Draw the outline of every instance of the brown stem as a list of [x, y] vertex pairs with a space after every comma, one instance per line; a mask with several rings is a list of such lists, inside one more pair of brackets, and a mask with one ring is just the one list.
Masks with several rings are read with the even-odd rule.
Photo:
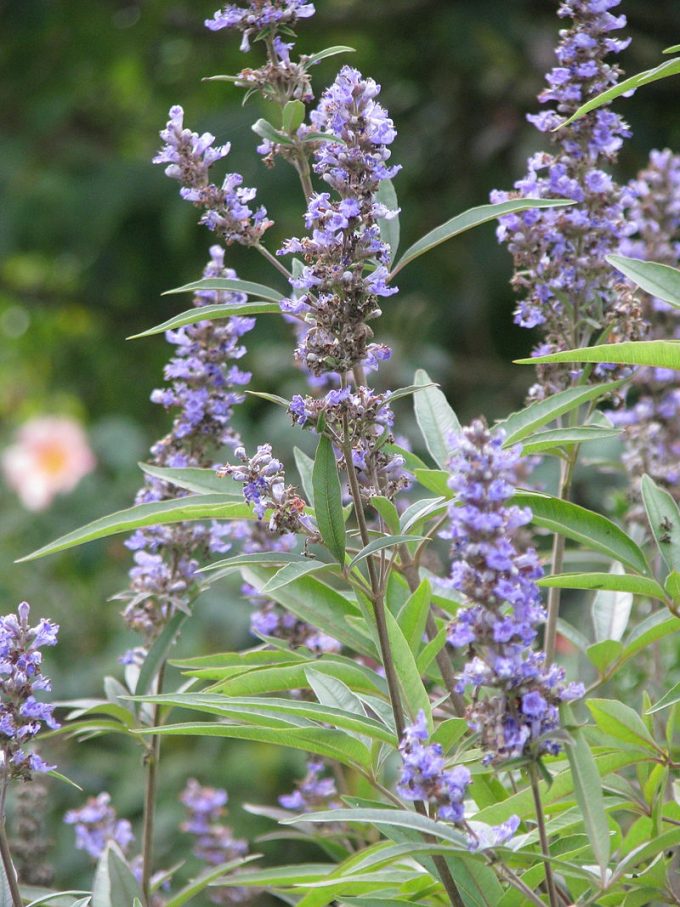
[[253, 248], [254, 248], [275, 268], [285, 277], [287, 281], [293, 276], [284, 265], [267, 249], [258, 242], [254, 244]]
[[[161, 736], [157, 733], [151, 737], [145, 759], [145, 785], [143, 819], [142, 846], [142, 870], [141, 887], [145, 907], [151, 907], [151, 883], [153, 872], [153, 852], [155, 811]], [[156, 688], [157, 693], [161, 694], [165, 669], [164, 661], [159, 670]], [[160, 720], [161, 705], [159, 704], [153, 708], [152, 725], [157, 726]]]
[[[544, 640], [545, 663], [548, 667], [554, 659], [561, 595], [562, 590], [558, 587], [551, 587], [548, 592], [547, 607], [547, 615]], [[561, 460], [560, 479], [558, 494], [558, 498], [565, 501], [569, 499], [574, 466], [578, 448], [575, 447], [567, 460]], [[565, 538], [560, 532], [554, 533], [551, 561], [551, 573], [554, 575], [562, 572], [565, 547]]]
[[[535, 765], [532, 764], [529, 768], [529, 776], [534, 803], [540, 844], [543, 856], [549, 858], [550, 854], [548, 837], [546, 831], [545, 820], [538, 782], [538, 774]], [[559, 901], [552, 871], [552, 869], [549, 859], [544, 860], [546, 886], [548, 891], [549, 900], [551, 907], [559, 907]]]
[[21, 895], [15, 870], [13, 864], [3, 815], [0, 819], [0, 857], [1, 857], [5, 875], [10, 890], [12, 901], [12, 907], [23, 907], [23, 900]]

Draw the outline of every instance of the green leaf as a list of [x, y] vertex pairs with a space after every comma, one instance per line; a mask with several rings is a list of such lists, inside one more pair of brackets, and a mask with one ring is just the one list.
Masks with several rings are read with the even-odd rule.
[[283, 294], [265, 285], [233, 278], [219, 277], [221, 278], [204, 278], [164, 292], [162, 295], [169, 295], [207, 290], [212, 291], [238, 292], [257, 297], [269, 302], [277, 303], [283, 298]]
[[504, 447], [512, 446], [530, 435], [539, 428], [586, 403], [604, 396], [622, 386], [623, 381], [615, 381], [591, 386], [570, 388], [531, 404], [521, 411], [513, 413], [503, 420], [497, 423], [496, 427], [504, 430], [506, 434]]
[[247, 554], [239, 554], [232, 557], [210, 563], [201, 568], [198, 572], [203, 574], [218, 571], [224, 575], [243, 566], [256, 565], [275, 565], [279, 566], [291, 563], [306, 563], [309, 559], [302, 554], [284, 551], [264, 551]]
[[334, 450], [329, 438], [320, 436], [314, 463], [312, 479], [314, 494], [316, 520], [324, 543], [340, 564], [344, 563], [346, 539], [342, 505], [342, 492]]
[[431, 499], [419, 499], [407, 507], [402, 514], [400, 519], [402, 531], [406, 532], [412, 529], [422, 522], [435, 516], [439, 515], [447, 510], [447, 503], [442, 497]]
[[624, 649], [623, 645], [619, 642], [612, 639], [607, 639], [587, 647], [586, 654], [601, 675], [604, 675], [608, 667], [619, 659]]
[[[633, 603], [633, 595], [630, 591], [606, 589], [600, 589], [594, 599], [591, 610], [596, 642], [607, 640], [621, 641], [627, 627]], [[612, 566], [611, 575], [622, 577], [624, 573], [622, 565], [617, 562]]]
[[72, 532], [65, 535], [22, 558], [18, 559], [17, 563], [29, 561], [81, 545], [87, 542], [149, 526], [213, 519], [230, 520], [255, 519], [249, 504], [235, 503], [231, 497], [220, 495], [190, 495], [181, 498], [137, 505], [96, 520]]
[[398, 534], [400, 529], [400, 520], [398, 511], [392, 501], [385, 497], [376, 495], [371, 498], [370, 504], [378, 513], [383, 520], [390, 533]]
[[109, 842], [97, 865], [92, 894], [92, 907], [130, 907], [135, 897], [142, 899], [142, 893], [136, 880], [117, 845]]
[[305, 671], [309, 684], [320, 704], [343, 710], [366, 717], [366, 712], [364, 706], [360, 698], [342, 681], [330, 675], [318, 672], [312, 668], [307, 668]]
[[[355, 604], [343, 596], [341, 592], [329, 586], [312, 576], [304, 576], [271, 593], [272, 598], [299, 618], [310, 623], [359, 653], [371, 656], [375, 654], [370, 642], [360, 633], [353, 628], [349, 618], [353, 616], [359, 617], [359, 612]], [[261, 568], [255, 567], [244, 570], [244, 578], [260, 591], [271, 575]]]
[[326, 569], [337, 569], [336, 565], [327, 563], [310, 558], [306, 558], [302, 561], [296, 561], [285, 565], [271, 578], [261, 590], [261, 594], [269, 596], [278, 589], [283, 587], [303, 576]]
[[680, 571], [680, 511], [674, 499], [669, 492], [659, 486], [647, 475], [643, 475], [641, 482], [641, 491], [644, 505], [657, 546], [669, 570], [674, 571]]
[[680, 369], [680, 340], [654, 340], [650, 341], [629, 341], [618, 343], [604, 344], [571, 350], [567, 350], [536, 357], [515, 360], [516, 364], [532, 365], [557, 362], [574, 362], [615, 363], [636, 366], [647, 366], [659, 368]]
[[522, 441], [523, 455], [529, 455], [589, 442], [618, 438], [621, 433], [616, 429], [611, 429], [588, 426], [582, 426], [573, 428], [559, 429], [551, 429], [531, 435]]
[[181, 907], [205, 889], [211, 883], [228, 875], [241, 866], [256, 859], [260, 859], [260, 855], [252, 854], [211, 868], [202, 873], [190, 882], [168, 900], [165, 901], [164, 907]]
[[669, 615], [667, 611], [661, 610], [652, 614], [634, 628], [626, 641], [625, 648], [622, 658], [622, 663], [629, 660], [650, 645], [662, 638], [680, 631], [680, 619]]
[[139, 333], [125, 338], [129, 340], [139, 339], [163, 333], [202, 321], [230, 318], [235, 316], [248, 317], [263, 314], [281, 314], [280, 306], [276, 303], [255, 301], [250, 303], [238, 304], [209, 305], [190, 309], [175, 316], [158, 325]]
[[245, 393], [252, 396], [262, 399], [288, 410], [291, 402], [279, 395], [265, 392], [261, 392], [249, 390], [246, 390]]
[[428, 233], [406, 250], [392, 271], [392, 277], [412, 261], [431, 249], [461, 233], [502, 216], [534, 208], [544, 208], [564, 206], [573, 204], [572, 200], [558, 199], [551, 199], [523, 198], [492, 204], [488, 204], [472, 208], [452, 218]]
[[616, 700], [594, 699], [588, 699], [586, 703], [597, 725], [604, 733], [628, 743], [645, 748], [654, 752], [658, 752], [658, 747], [641, 718], [633, 709]]
[[659, 298], [680, 309], [680, 270], [665, 264], [631, 258], [620, 255], [611, 254], [606, 256], [606, 260], [643, 290], [655, 297]]
[[393, 826], [411, 829], [452, 843], [468, 854], [467, 840], [463, 834], [446, 823], [438, 822], [409, 810], [395, 809], [345, 809], [338, 809], [305, 814], [282, 820], [282, 824], [295, 824], [299, 822], [326, 823], [342, 822], [367, 824], [379, 826]]
[[277, 727], [273, 728], [248, 726], [242, 727], [213, 723], [189, 723], [163, 726], [151, 729], [144, 729], [143, 733], [151, 733], [172, 736], [204, 736], [256, 741], [305, 751], [336, 760], [345, 765], [367, 769], [371, 766], [371, 757], [366, 747], [355, 736], [335, 729], [312, 727]]
[[141, 462], [139, 466], [144, 473], [159, 479], [169, 485], [198, 494], [217, 494], [232, 498], [242, 503], [243, 499], [242, 483], [238, 483], [229, 476], [218, 476], [215, 469], [191, 467], [172, 468], [156, 466], [152, 464]]
[[411, 716], [415, 720], [420, 710], [424, 712], [429, 729], [433, 729], [430, 699], [422, 681], [420, 672], [412, 651], [397, 621], [390, 611], [386, 609], [387, 628], [390, 647], [400, 685], [404, 695], [404, 700]]
[[416, 656], [421, 648], [428, 616], [430, 612], [431, 594], [431, 585], [427, 579], [423, 579], [399, 611], [397, 621], [412, 651]]
[[565, 744], [573, 781], [575, 795], [582, 814], [586, 831], [594, 854], [600, 868], [602, 881], [606, 881], [606, 871], [611, 851], [608, 820], [604, 805], [604, 799], [600, 777], [597, 766], [590, 749], [582, 733], [575, 731], [573, 741]]
[[312, 479], [314, 463], [313, 459], [296, 446], [293, 451], [296, 465], [303, 489], [308, 500], [313, 508], [314, 504], [314, 496]]
[[680, 702], [680, 682], [678, 682], [652, 707], [647, 710], [646, 714], [652, 714], [672, 706], [679, 702]]
[[[627, 93], [652, 82], [680, 73], [680, 59], [673, 59], [665, 62], [654, 68], [641, 72], [621, 81], [588, 101], [577, 109], [575, 113], [561, 124], [558, 129], [570, 124], [577, 119], [594, 110]], [[670, 53], [674, 48], [669, 48]]]
[[537, 585], [544, 587], [595, 590], [609, 590], [626, 592], [665, 601], [665, 591], [655, 579], [629, 574], [593, 572], [595, 573], [573, 573], [545, 576], [537, 581]]
[[648, 573], [649, 569], [644, 554], [637, 544], [619, 527], [604, 516], [569, 502], [543, 494], [531, 492], [521, 492], [513, 496], [513, 503], [531, 509], [534, 523], [583, 544], [592, 549], [607, 554], [614, 560], [620, 561], [640, 573]]
[[450, 478], [450, 474], [447, 470], [429, 469], [414, 469], [414, 475], [417, 481], [424, 487], [442, 497], [448, 499], [452, 498], [452, 491], [448, 484]]
[[425, 370], [419, 368], [414, 375], [414, 384], [424, 389], [414, 397], [415, 416], [428, 450], [439, 467], [446, 468], [451, 456], [451, 437], [459, 434], [461, 430], [460, 423], [441, 390], [432, 385], [431, 379]]
[[135, 692], [139, 694], [144, 694], [150, 691], [151, 686], [163, 662], [167, 659], [168, 655], [189, 615], [182, 611], [177, 611], [168, 622], [161, 633], [153, 643], [146, 656], [138, 677]]
[[304, 121], [306, 114], [306, 108], [304, 103], [299, 100], [290, 100], [284, 105], [282, 113], [282, 122], [284, 130], [292, 136]]
[[272, 124], [265, 119], [260, 118], [252, 125], [251, 129], [259, 136], [276, 144], [281, 144], [291, 146], [295, 144], [289, 135], [276, 129]]
[[672, 569], [666, 578], [664, 584], [665, 590], [672, 600], [677, 604], [680, 600], [680, 572], [673, 570]]
[[377, 201], [385, 206], [391, 212], [395, 212], [391, 218], [382, 218], [378, 219], [381, 240], [389, 246], [389, 261], [390, 267], [395, 260], [399, 245], [400, 237], [400, 226], [398, 198], [392, 180], [384, 179], [380, 182], [377, 194]]
[[322, 60], [335, 55], [346, 53], [352, 53], [356, 52], [355, 49], [349, 46], [338, 45], [329, 47], [323, 50], [310, 55], [303, 55], [301, 61], [305, 69], [307, 69], [311, 66], [316, 64]]
[[348, 566], [348, 570], [350, 570], [363, 560], [375, 553], [385, 549], [399, 545], [404, 543], [421, 541], [423, 536], [409, 535], [392, 535], [376, 538], [355, 555]]

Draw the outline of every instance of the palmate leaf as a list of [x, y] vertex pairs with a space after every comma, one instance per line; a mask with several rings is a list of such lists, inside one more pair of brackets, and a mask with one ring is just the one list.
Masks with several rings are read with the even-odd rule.
[[19, 564], [78, 546], [90, 541], [128, 532], [149, 526], [210, 519], [223, 520], [255, 519], [253, 511], [245, 502], [235, 502], [230, 496], [201, 494], [188, 496], [176, 499], [137, 505], [96, 520], [68, 534], [17, 560]]
[[164, 292], [162, 295], [171, 295], [189, 292], [208, 291], [240, 292], [270, 302], [277, 303], [283, 298], [283, 294], [276, 290], [265, 285], [233, 278], [219, 277], [221, 278], [204, 278]]
[[625, 257], [625, 256], [613, 254], [606, 256], [606, 260], [643, 290], [653, 296], [663, 300], [677, 308], [680, 308], [680, 270], [665, 264]]
[[573, 204], [573, 200], [555, 199], [521, 198], [493, 204], [488, 204], [472, 208], [452, 218], [429, 232], [406, 250], [392, 270], [391, 276], [394, 276], [412, 261], [438, 245], [470, 229], [505, 215], [535, 208], [559, 207]]
[[162, 323], [137, 334], [127, 337], [128, 340], [139, 339], [163, 333], [202, 321], [224, 319], [236, 316], [243, 317], [249, 317], [264, 314], [281, 314], [281, 308], [277, 303], [264, 301], [255, 301], [250, 303], [240, 304], [209, 305], [194, 308], [176, 315]]
[[680, 340], [653, 340], [651, 341], [629, 341], [618, 343], [604, 344], [571, 350], [567, 350], [541, 356], [515, 360], [515, 364], [532, 365], [547, 363], [570, 362], [613, 363], [635, 366], [645, 366], [680, 370]]

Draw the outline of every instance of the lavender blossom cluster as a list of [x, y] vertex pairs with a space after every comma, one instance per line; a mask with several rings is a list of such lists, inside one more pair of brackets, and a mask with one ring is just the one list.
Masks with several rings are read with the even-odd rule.
[[372, 79], [364, 79], [356, 69], [344, 66], [310, 118], [317, 131], [340, 140], [320, 142], [314, 154], [314, 172], [340, 196], [334, 200], [328, 192], [314, 194], [308, 201], [305, 225], [312, 235], [287, 240], [278, 254], [300, 254], [305, 262], [301, 274], [290, 282], [298, 292], [282, 302], [282, 311], [304, 316], [307, 326], [295, 354], [298, 361], [316, 376], [332, 372], [345, 373], [360, 365], [373, 366], [391, 354], [385, 346], [371, 342], [373, 333], [367, 322], [379, 316], [378, 298], [392, 295], [397, 289], [388, 285], [389, 246], [381, 240], [378, 219], [397, 215], [375, 199], [381, 180], [392, 178], [401, 168], [387, 165], [396, 132], [384, 108], [375, 100], [381, 89]]
[[272, 225], [263, 206], [253, 210], [249, 204], [255, 198], [256, 190], [242, 186], [243, 178], [239, 173], [228, 173], [220, 188], [210, 181], [210, 168], [218, 161], [226, 157], [230, 150], [230, 144], [214, 146], [215, 137], [209, 133], [198, 134], [184, 127], [184, 110], [176, 104], [170, 109], [168, 122], [160, 134], [165, 144], [153, 159], [153, 163], [166, 164], [165, 174], [181, 183], [180, 196], [203, 211], [200, 222], [219, 235], [228, 246], [234, 243], [250, 246], [258, 243], [265, 232]]
[[[233, 407], [244, 400], [241, 388], [249, 382], [251, 375], [234, 364], [246, 353], [240, 339], [255, 326], [255, 319], [236, 316], [219, 321], [204, 320], [167, 333], [166, 338], [176, 349], [164, 373], [169, 386], [153, 391], [151, 400], [176, 413], [171, 431], [151, 448], [153, 465], [163, 467], [212, 467], [211, 454], [220, 447], [238, 445], [239, 438], [230, 424]], [[130, 588], [117, 597], [127, 602], [123, 617], [131, 628], [142, 634], [147, 645], [155, 637], [176, 610], [189, 611], [200, 554], [224, 554], [231, 546], [230, 524], [189, 522], [148, 527], [136, 531], [125, 544], [134, 552], [135, 563], [130, 572]], [[178, 491], [170, 484], [149, 474], [136, 498], [138, 505], [177, 497]], [[193, 303], [197, 308], [212, 304], [238, 304], [246, 300], [243, 294], [223, 291], [198, 291]], [[211, 259], [204, 271], [204, 277], [235, 277], [234, 271], [224, 267], [224, 250], [218, 245], [210, 249]]]
[[326, 768], [322, 760], [314, 758], [308, 761], [306, 775], [297, 783], [295, 788], [291, 793], [282, 795], [278, 799], [281, 806], [286, 809], [295, 811], [297, 813], [312, 812], [324, 809], [338, 808], [341, 804], [338, 798], [338, 793], [334, 778], [327, 776], [322, 776]]
[[[187, 820], [181, 824], [181, 830], [193, 836], [195, 840], [192, 854], [209, 867], [216, 867], [246, 855], [248, 851], [247, 841], [233, 837], [232, 829], [223, 823], [228, 797], [226, 790], [201, 785], [193, 778], [189, 779], [179, 799], [187, 811]], [[217, 904], [245, 903], [251, 896], [248, 890], [240, 887], [218, 887], [209, 889], [211, 902]]]
[[[513, 758], [536, 758], [545, 753], [556, 754], [561, 748], [555, 733], [559, 727], [559, 704], [583, 696], [584, 690], [582, 683], [564, 683], [564, 670], [555, 664], [545, 668], [543, 654], [532, 649], [545, 615], [536, 581], [543, 574], [535, 550], [519, 551], [512, 538], [519, 528], [530, 521], [530, 511], [508, 504], [515, 489], [520, 448], [503, 449], [503, 433], [492, 434], [483, 421], [477, 420], [462, 432], [450, 465], [451, 477], [449, 484], [456, 496], [449, 510], [453, 560], [450, 583], [465, 596], [465, 604], [450, 625], [448, 640], [453, 647], [466, 651], [467, 662], [458, 680], [458, 692], [472, 687], [472, 702], [467, 712], [471, 729], [480, 734], [485, 763], [497, 764]], [[495, 691], [493, 695], [483, 696], [483, 689]]]
[[[502, 217], [497, 236], [513, 254], [515, 269], [512, 284], [520, 299], [515, 316], [516, 323], [529, 329], [540, 326], [544, 339], [536, 349], [537, 354], [589, 345], [592, 337], [606, 334], [608, 340], [639, 339], [643, 328], [629, 288], [614, 285], [605, 256], [616, 251], [629, 230], [623, 211], [630, 202], [630, 192], [617, 186], [605, 168], [615, 162], [623, 141], [631, 133], [622, 118], [605, 106], [550, 135], [553, 152], [538, 152], [529, 159], [527, 175], [515, 184], [516, 193], [494, 192], [491, 200], [500, 202], [513, 197], [568, 198], [576, 203], [569, 207], [529, 211]], [[607, 56], [626, 48], [630, 40], [613, 35], [627, 24], [624, 16], [610, 13], [621, 0], [564, 0], [557, 15], [573, 20], [571, 27], [562, 30], [556, 53], [558, 63], [547, 76], [547, 86], [538, 99], [555, 107], [527, 117], [540, 132], [549, 133], [566, 120], [583, 103], [618, 82], [620, 68], [605, 61]], [[569, 386], [580, 373], [566, 367], [539, 367], [539, 383], [531, 392], [539, 398]], [[613, 367], [603, 367], [597, 373], [611, 372]]]
[[82, 807], [70, 810], [64, 815], [64, 822], [74, 827], [76, 849], [85, 851], [94, 860], [98, 860], [105, 850], [109, 842], [115, 842], [125, 855], [134, 840], [131, 824], [127, 819], [119, 819], [112, 804], [110, 795], [105, 791], [94, 797], [89, 797]]
[[0, 618], [0, 749], [7, 778], [29, 780], [33, 772], [42, 773], [51, 771], [56, 767], [46, 763], [38, 754], [25, 750], [25, 746], [40, 732], [42, 724], [54, 730], [60, 726], [53, 716], [53, 705], [36, 700], [35, 692], [51, 690], [50, 680], [41, 672], [42, 648], [56, 645], [59, 626], [46, 619], [41, 619], [35, 627], [29, 625], [30, 605], [23, 601], [18, 607], [16, 615], [12, 613]]
[[206, 27], [214, 32], [224, 29], [235, 29], [242, 32], [241, 50], [247, 52], [250, 48], [250, 41], [253, 35], [286, 27], [293, 29], [299, 19], [309, 18], [315, 14], [315, 5], [304, 0], [255, 0], [244, 6], [232, 2], [216, 12], [212, 18], [205, 21]]
[[[296, 395], [292, 398], [289, 410], [295, 424], [316, 428], [321, 420], [336, 444], [340, 447], [343, 437], [348, 437], [352, 451], [352, 464], [356, 472], [362, 493], [366, 500], [376, 495], [383, 495], [391, 499], [410, 485], [410, 476], [404, 471], [405, 463], [403, 456], [388, 452], [384, 446], [393, 442], [394, 414], [389, 405], [389, 393], [376, 393], [365, 386], [358, 386], [354, 392], [348, 387], [330, 391], [322, 398]], [[344, 458], [340, 458], [340, 467], [345, 468]]]
[[[623, 428], [625, 449], [623, 460], [632, 482], [631, 495], [634, 504], [628, 517], [636, 521], [644, 516], [640, 503], [639, 481], [647, 473], [680, 501], [680, 382], [676, 370], [644, 368], [636, 370], [632, 380], [629, 406], [609, 413], [611, 420]], [[648, 164], [630, 185], [632, 199], [625, 215], [635, 231], [622, 242], [620, 252], [629, 257], [653, 261], [677, 267], [680, 257], [680, 157], [667, 150], [651, 152]], [[643, 294], [642, 299], [643, 314], [649, 325], [648, 338], [657, 340], [680, 339], [680, 323], [677, 310], [662, 300]]]

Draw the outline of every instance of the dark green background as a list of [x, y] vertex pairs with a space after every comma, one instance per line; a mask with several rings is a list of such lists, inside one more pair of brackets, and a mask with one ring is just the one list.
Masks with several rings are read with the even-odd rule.
[[[195, 224], [196, 211], [178, 198], [177, 187], [150, 163], [170, 104], [183, 104], [189, 125], [233, 143], [228, 168], [242, 171], [278, 224], [269, 234], [270, 246], [301, 229], [301, 196], [293, 174], [282, 164], [268, 172], [257, 159], [250, 123], [269, 112], [256, 100], [242, 109], [240, 91], [222, 83], [201, 83], [202, 76], [235, 71], [259, 55], [241, 56], [236, 35], [207, 32], [201, 25], [217, 4], [184, 0], [6, 0], [0, 3], [0, 195], [0, 413], [3, 445], [23, 419], [48, 412], [71, 413], [85, 421], [99, 457], [99, 471], [43, 515], [27, 514], [3, 488], [0, 591], [6, 611], [23, 598], [62, 623], [60, 653], [48, 655], [59, 697], [98, 693], [103, 672], [117, 671], [116, 655], [131, 644], [108, 597], [123, 587], [130, 557], [118, 538], [26, 567], [12, 567], [13, 558], [88, 519], [129, 503], [140, 478], [134, 463], [168, 426], [166, 415], [148, 402], [169, 350], [160, 337], [129, 343], [124, 338], [185, 308], [189, 299], [160, 296], [163, 290], [198, 277], [213, 236]], [[402, 238], [407, 243], [455, 213], [486, 201], [491, 188], [509, 188], [544, 139], [523, 120], [536, 103], [560, 25], [553, 0], [318, 0], [316, 18], [300, 27], [299, 50], [309, 53], [335, 43], [355, 46], [350, 62], [383, 84], [383, 100], [399, 129], [393, 160], [404, 164], [396, 182], [402, 211]], [[400, 275], [401, 294], [386, 301], [378, 333], [396, 349], [380, 380], [388, 387], [408, 383], [414, 367], [423, 366], [442, 384], [461, 418], [501, 415], [520, 403], [531, 376], [509, 362], [530, 347], [533, 338], [513, 325], [509, 255], [497, 245], [490, 225], [436, 250]], [[168, 746], [161, 821], [160, 859], [169, 861], [178, 809], [173, 801], [190, 767], [202, 780], [227, 785], [240, 800], [272, 801], [299, 771], [301, 761], [287, 752], [203, 743]], [[120, 811], [134, 819], [139, 813], [139, 763], [125, 743], [57, 746], [54, 757], [91, 793], [111, 788]], [[619, 178], [633, 177], [652, 146], [680, 149], [677, 80], [666, 80], [618, 103], [635, 131], [621, 158]], [[621, 59], [629, 74], [658, 63], [662, 48], [680, 41], [680, 3], [628, 0], [623, 4], [634, 40]], [[221, 590], [199, 604], [199, 617], [181, 644], [186, 654], [247, 644], [247, 617], [233, 594]], [[294, 392], [298, 378], [289, 366], [291, 345], [287, 329], [273, 321], [261, 324], [246, 364], [255, 371], [258, 389]], [[247, 437], [291, 448], [287, 421], [265, 404], [252, 402], [237, 418]], [[86, 859], [69, 851], [67, 834], [56, 860], [62, 885], [82, 881]], [[246, 279], [273, 280], [259, 258], [235, 248], [229, 260]], [[333, 58], [314, 69], [317, 90], [332, 80], [341, 58]], [[233, 820], [240, 829], [266, 831], [271, 826], [236, 809]], [[55, 811], [78, 802], [78, 793], [53, 785]]]

